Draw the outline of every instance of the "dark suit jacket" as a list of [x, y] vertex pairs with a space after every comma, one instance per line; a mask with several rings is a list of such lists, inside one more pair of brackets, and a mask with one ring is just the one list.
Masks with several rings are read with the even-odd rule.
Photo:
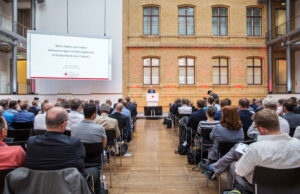
[[110, 118], [114, 118], [114, 119], [118, 120], [118, 125], [120, 130], [122, 129], [126, 129], [126, 126], [128, 117], [127, 117], [124, 115], [120, 113], [116, 112], [114, 113], [109, 115]]
[[131, 113], [131, 117], [138, 115], [137, 114], [137, 110], [135, 106], [130, 103], [129, 102], [127, 108], [129, 109]]
[[295, 112], [293, 113], [300, 114], [300, 106], [296, 106], [296, 108], [295, 106], [293, 110]]
[[178, 108], [182, 106], [180, 105], [182, 104], [174, 103], [171, 108], [171, 111], [175, 116], [178, 112]]
[[242, 127], [244, 132], [244, 139], [249, 139], [248, 135], [247, 137], [247, 132], [249, 128], [252, 124], [253, 120], [251, 119], [253, 114], [254, 113], [252, 113], [248, 110], [240, 110], [239, 113], [240, 119], [242, 123]]
[[155, 90], [154, 89], [150, 89], [149, 88], [148, 93], [155, 93]]
[[37, 115], [40, 110], [41, 109], [39, 109], [35, 107], [30, 107], [28, 110], [28, 112], [31, 112], [35, 114], [33, 115]]
[[73, 167], [77, 168], [85, 176], [84, 165], [85, 149], [82, 143], [78, 138], [74, 137], [70, 137], [58, 132], [47, 132], [43, 135], [37, 136], [32, 136], [28, 139], [27, 144], [27, 152], [25, 162], [25, 166], [28, 168], [38, 170], [55, 170]]
[[201, 110], [198, 110], [194, 112], [190, 115], [189, 120], [187, 124], [187, 126], [192, 128], [195, 131], [197, 131], [197, 128], [200, 121], [204, 121], [208, 119], [206, 117], [206, 113], [203, 109], [199, 109]]
[[300, 126], [300, 115], [298, 114], [296, 114], [292, 112], [289, 112], [284, 115], [282, 117], [288, 121], [290, 126], [290, 128], [294, 129], [298, 126]]

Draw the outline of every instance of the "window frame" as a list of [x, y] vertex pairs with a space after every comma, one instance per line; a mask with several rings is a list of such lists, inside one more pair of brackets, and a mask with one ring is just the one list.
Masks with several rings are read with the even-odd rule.
[[[197, 58], [188, 56], [182, 56], [184, 57], [179, 57], [178, 60], [178, 84], [182, 86], [187, 85], [195, 85], [195, 69], [196, 67], [195, 62], [196, 60], [195, 59]], [[180, 68], [184, 68], [185, 70], [185, 84], [183, 84], [179, 83], [179, 70]], [[188, 84], [188, 72], [187, 70], [192, 67], [193, 68], [194, 76], [193, 74], [194, 78], [194, 82], [192, 84]], [[193, 66], [188, 66], [187, 63], [188, 59], [193, 59], [194, 63], [193, 62]], [[185, 61], [185, 66], [181, 66], [179, 65], [179, 61], [180, 59], [184, 59]]]
[[[218, 66], [213, 65], [212, 68], [218, 68], [219, 74], [219, 80], [218, 84], [213, 83], [213, 85], [229, 85], [229, 57], [213, 57], [213, 59], [218, 59]], [[222, 84], [221, 81], [221, 68], [223, 68], [226, 67], [227, 73], [227, 82], [226, 84]], [[227, 63], [227, 65], [225, 66], [221, 66], [221, 59], [226, 59]]]
[[[248, 36], [255, 36], [259, 37], [262, 36], [262, 8], [256, 7], [247, 7], [246, 10], [246, 17], [247, 33], [246, 31], [247, 35]], [[254, 31], [255, 33], [254, 27], [255, 29], [254, 20], [256, 18], [260, 18], [260, 35], [255, 35]], [[248, 18], [250, 18], [253, 25], [252, 26], [252, 32], [251, 30], [252, 34], [250, 35], [248, 35]], [[254, 16], [254, 9], [259, 9], [260, 11], [260, 16]], [[249, 9], [253, 10], [252, 11], [252, 15], [250, 16], [247, 15], [248, 8]]]
[[[159, 6], [151, 5], [147, 6], [143, 6], [143, 35], [146, 36], [159, 36], [160, 32], [160, 22], [159, 20], [160, 10]], [[157, 17], [158, 19], [158, 32], [157, 34], [153, 34], [152, 23], [152, 19], [153, 17]], [[145, 23], [144, 21], [145, 17], [150, 17], [150, 32], [149, 34], [145, 34], [145, 29], [144, 31]], [[158, 13], [157, 15], [153, 15], [152, 13], [152, 9], [154, 8], [157, 8], [158, 9]], [[145, 10], [146, 8], [150, 8], [150, 15], [145, 15]]]
[[[215, 35], [212, 33], [214, 37], [215, 36], [228, 36], [229, 33], [228, 24], [229, 23], [228, 20], [229, 17], [227, 16], [229, 15], [228, 10], [229, 10], [228, 7], [220, 6], [215, 6], [217, 7], [212, 7], [212, 21], [213, 22], [213, 18], [218, 18], [218, 33], [219, 34]], [[226, 35], [221, 35], [221, 24], [220, 19], [223, 18], [227, 18], [226, 27]], [[225, 8], [226, 10], [226, 16], [220, 16], [220, 8]], [[213, 9], [217, 9], [218, 11], [218, 15], [216, 16], [213, 15]], [[212, 29], [213, 28], [214, 28], [213, 24], [212, 22]], [[212, 31], [213, 33], [213, 30]]]
[[[178, 35], [181, 36], [194, 36], [195, 34], [195, 7], [193, 6], [185, 5], [187, 6], [182, 6], [178, 7]], [[193, 19], [193, 34], [188, 35], [188, 26], [187, 21], [188, 21], [187, 19], [192, 17]], [[180, 21], [179, 23], [180, 18], [184, 18], [185, 20], [185, 34], [180, 34]], [[193, 10], [193, 15], [187, 15], [187, 10], [188, 8], [192, 8]], [[185, 15], [181, 15], [179, 14], [179, 10], [181, 9], [184, 8], [185, 10]]]
[[[160, 85], [160, 59], [159, 57], [147, 56], [149, 57], [144, 57], [142, 58], [143, 64], [143, 85]], [[158, 77], [159, 79], [157, 84], [153, 84], [152, 81], [152, 74], [153, 68], [157, 68], [158, 70]], [[148, 84], [145, 83], [145, 76], [144, 72], [145, 68], [149, 68], [150, 70], [150, 83]], [[152, 61], [153, 59], [157, 59], [159, 62], [158, 66], [154, 66], [152, 65]], [[150, 59], [150, 64], [149, 66], [145, 66], [144, 60], [146, 59]]]
[[[259, 57], [248, 57], [247, 60], [250, 59], [252, 60], [252, 66], [249, 66], [247, 63], [247, 85], [262, 85], [263, 83], [262, 75], [263, 59]], [[259, 68], [260, 70], [260, 82], [259, 84], [255, 84], [255, 69], [256, 69]], [[251, 84], [248, 83], [248, 69], [250, 68], [252, 69], [253, 83]], [[259, 59], [260, 61], [260, 66], [255, 66], [255, 59]]]

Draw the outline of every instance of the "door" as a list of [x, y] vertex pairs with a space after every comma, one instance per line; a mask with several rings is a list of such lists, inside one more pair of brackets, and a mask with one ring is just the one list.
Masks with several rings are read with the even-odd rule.
[[278, 36], [286, 34], [286, 11], [287, 10], [279, 8], [281, 9], [276, 9], [275, 18], [275, 25], [277, 30], [276, 32], [276, 36]]
[[286, 59], [276, 59], [275, 76], [275, 82], [278, 94], [279, 93], [286, 93], [287, 75], [287, 66]]

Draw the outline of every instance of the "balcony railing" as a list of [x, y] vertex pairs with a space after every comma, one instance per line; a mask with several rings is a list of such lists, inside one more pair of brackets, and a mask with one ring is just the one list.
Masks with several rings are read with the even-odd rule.
[[[287, 34], [286, 28], [289, 23], [291, 27], [291, 31], [296, 30], [294, 29], [300, 28], [300, 15], [298, 15], [288, 21], [277, 26], [272, 29], [271, 32], [272, 38], [270, 39], [274, 39], [278, 37], [283, 36]], [[266, 34], [266, 40], [268, 43], [269, 39], [269, 32], [270, 32], [269, 30]]]
[[[15, 21], [11, 20], [13, 19], [9, 17], [0, 13], [0, 27], [5, 28], [7, 30], [12, 32], [12, 28], [13, 24]], [[17, 24], [17, 34], [18, 34], [24, 37], [27, 37], [27, 30], [30, 30], [30, 27], [28, 27], [20, 23], [16, 22]]]

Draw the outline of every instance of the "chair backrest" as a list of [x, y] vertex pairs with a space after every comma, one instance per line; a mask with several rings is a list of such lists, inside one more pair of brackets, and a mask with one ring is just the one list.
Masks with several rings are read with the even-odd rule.
[[83, 193], [90, 194], [92, 193], [85, 179], [78, 170], [77, 168], [69, 168], [57, 170], [34, 170], [26, 168], [20, 167], [11, 172], [6, 176], [5, 180], [5, 184], [4, 193], [53, 193], [74, 194], [78, 194]]
[[71, 131], [69, 130], [65, 130], [64, 134], [68, 136], [71, 136]]
[[27, 143], [26, 145], [27, 141], [14, 141], [12, 142], [7, 142], [6, 144], [9, 146], [21, 146], [24, 150], [25, 152], [27, 148]]
[[13, 122], [12, 124], [14, 129], [33, 129], [33, 122]]
[[11, 129], [13, 130], [8, 130], [7, 135], [7, 137], [14, 138], [14, 141], [26, 141], [29, 137], [31, 134], [31, 130], [27, 129]]
[[84, 160], [85, 162], [85, 164], [93, 163], [94, 164], [101, 164], [101, 159], [103, 151], [103, 143], [101, 142], [99, 143], [83, 143], [84, 147], [85, 147], [86, 155]]
[[226, 154], [236, 143], [239, 143], [237, 142], [221, 142], [223, 141], [219, 142], [218, 146], [218, 150], [219, 156], [220, 158]]
[[10, 169], [6, 169], [0, 170], [0, 193], [3, 193], [4, 186], [5, 180], [6, 175], [10, 172], [14, 170], [14, 168], [8, 168]]
[[215, 126], [203, 126], [202, 128], [201, 126], [200, 132], [200, 136], [202, 139], [202, 143], [207, 144], [212, 144], [213, 142], [210, 138], [210, 134], [212, 130], [214, 127]]
[[258, 166], [256, 166], [254, 170], [253, 181], [253, 183], [255, 194], [280, 194], [284, 193], [293, 194], [299, 194], [300, 192], [300, 167], [291, 169], [274, 169]]
[[35, 135], [42, 135], [46, 133], [46, 130], [40, 129], [35, 129], [34, 132]]
[[109, 146], [113, 146], [114, 145], [114, 141], [116, 137], [116, 131], [114, 130], [106, 130], [107, 141], [107, 145]]

